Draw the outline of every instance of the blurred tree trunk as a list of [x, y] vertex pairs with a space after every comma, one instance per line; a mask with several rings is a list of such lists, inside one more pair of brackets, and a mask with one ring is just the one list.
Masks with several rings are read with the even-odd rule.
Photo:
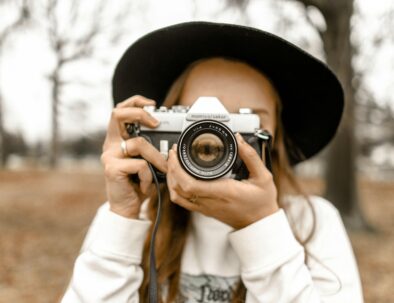
[[[80, 10], [81, 2], [72, 0], [70, 8], [70, 26], [66, 28], [61, 28], [61, 25], [64, 21], [58, 13], [60, 1], [56, 0], [47, 0], [46, 13], [45, 17], [48, 21], [48, 34], [52, 50], [55, 56], [55, 64], [48, 78], [51, 83], [51, 138], [49, 164], [52, 169], [58, 166], [60, 140], [59, 113], [59, 108], [61, 104], [61, 98], [62, 88], [72, 81], [62, 78], [62, 71], [71, 63], [91, 57], [93, 52], [94, 44], [93, 40], [99, 35], [102, 30], [100, 21], [107, 0], [102, 0], [98, 2], [94, 12], [87, 19], [85, 14]], [[88, 28], [87, 31], [78, 36], [70, 33], [74, 25], [82, 20], [80, 19], [86, 19]]]
[[5, 143], [5, 130], [3, 124], [3, 103], [2, 105], [3, 99], [1, 94], [1, 90], [0, 92], [0, 168], [4, 168], [6, 165], [7, 159], [7, 155]]
[[53, 72], [51, 76], [52, 84], [51, 94], [52, 98], [51, 109], [52, 117], [51, 115], [52, 120], [51, 137], [51, 150], [50, 157], [49, 161], [50, 167], [54, 168], [57, 166], [59, 149], [59, 144], [60, 140], [59, 135], [59, 123], [58, 119], [59, 115], [60, 93], [59, 91], [60, 85], [60, 77], [59, 70], [57, 67]]
[[[10, 24], [6, 24], [4, 27], [0, 28], [0, 57], [4, 54], [3, 50], [5, 46], [7, 40], [12, 34], [20, 29], [30, 18], [30, 8], [29, 4], [27, 0], [16, 1], [6, 0], [0, 0], [0, 9], [3, 10], [3, 14], [7, 9], [16, 10], [17, 12], [17, 17]], [[6, 165], [8, 154], [7, 150], [6, 133], [4, 126], [4, 114], [5, 110], [3, 102], [4, 100], [2, 94], [0, 90], [0, 168], [4, 168]]]
[[[350, 40], [351, 32], [351, 26], [350, 22], [353, 14], [353, 10], [354, 0], [348, 0], [332, 1], [328, 0], [290, 0], [297, 1], [306, 7], [313, 6], [320, 10], [325, 19], [326, 25], [326, 30], [320, 30], [311, 22], [321, 36], [326, 56], [327, 63], [339, 78], [343, 86], [346, 100], [343, 118], [337, 134], [328, 149], [327, 159], [326, 180], [326, 196], [338, 209], [349, 227], [360, 228], [368, 227], [360, 207], [357, 185], [357, 170], [356, 166], [357, 150], [354, 128], [354, 120], [355, 90], [352, 84], [354, 76], [354, 70], [352, 64], [352, 57], [354, 53], [354, 48]], [[227, 0], [227, 5], [231, 7], [235, 7], [243, 10], [248, 3], [248, 0]]]
[[339, 210], [346, 219], [358, 219], [347, 223], [352, 225], [361, 223], [361, 212], [359, 206], [359, 199], [357, 187], [357, 169], [356, 164], [357, 156], [354, 126], [354, 111], [355, 101], [354, 97], [355, 93], [352, 83], [354, 76], [354, 71], [351, 63], [354, 50], [350, 40], [351, 30], [350, 20], [353, 13], [353, 0], [343, 0], [341, 1], [332, 2], [329, 8], [322, 10], [327, 26], [327, 30], [321, 33], [323, 41], [328, 65], [333, 69], [343, 85], [345, 96], [345, 107], [342, 121], [337, 134], [330, 146], [328, 150], [328, 160], [326, 170], [326, 196]]
[[319, 31], [323, 42], [327, 63], [339, 78], [343, 86], [345, 95], [345, 107], [343, 117], [336, 136], [329, 146], [327, 154], [326, 181], [326, 196], [340, 211], [347, 225], [353, 228], [366, 228], [368, 225], [365, 220], [360, 205], [357, 182], [357, 168], [356, 163], [358, 154], [354, 128], [355, 89], [352, 83], [354, 76], [354, 69], [352, 65], [352, 58], [354, 54], [354, 47], [351, 42], [351, 18], [353, 14], [354, 0], [331, 1], [327, 0], [296, 0], [301, 2], [306, 6], [312, 5], [319, 9], [325, 19], [326, 25], [326, 31]]

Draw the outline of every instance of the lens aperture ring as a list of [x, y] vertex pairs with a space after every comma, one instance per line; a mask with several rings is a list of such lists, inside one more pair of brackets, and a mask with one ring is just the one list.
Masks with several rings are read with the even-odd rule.
[[235, 136], [229, 127], [222, 123], [214, 120], [201, 120], [192, 124], [182, 132], [178, 142], [178, 156], [183, 167], [188, 173], [197, 178], [206, 180], [219, 178], [227, 174], [232, 168], [236, 159], [237, 151], [237, 146]]

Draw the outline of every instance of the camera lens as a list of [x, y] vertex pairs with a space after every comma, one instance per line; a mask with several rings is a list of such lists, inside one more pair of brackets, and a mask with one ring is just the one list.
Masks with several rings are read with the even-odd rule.
[[237, 149], [236, 140], [232, 131], [223, 123], [213, 120], [201, 120], [192, 124], [182, 132], [178, 142], [178, 155], [183, 168], [189, 173], [195, 177], [202, 179], [214, 179], [225, 175], [231, 170], [236, 159]]
[[191, 159], [197, 164], [202, 167], [206, 168], [213, 167], [220, 163], [223, 159], [224, 154], [224, 144], [222, 140], [216, 135], [211, 133], [203, 133], [195, 138], [191, 146]]

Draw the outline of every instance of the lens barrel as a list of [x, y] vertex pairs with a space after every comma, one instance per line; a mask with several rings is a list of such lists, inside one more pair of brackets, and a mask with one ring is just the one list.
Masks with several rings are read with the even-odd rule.
[[201, 120], [192, 124], [182, 132], [178, 142], [178, 155], [181, 163], [184, 169], [193, 176], [197, 178], [207, 180], [219, 178], [227, 174], [232, 168], [236, 159], [237, 153], [237, 148], [236, 139], [233, 133], [229, 127], [222, 123], [214, 120]]

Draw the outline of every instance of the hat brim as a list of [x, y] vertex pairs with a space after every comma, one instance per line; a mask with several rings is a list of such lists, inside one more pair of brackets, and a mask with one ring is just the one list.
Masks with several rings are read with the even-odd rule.
[[131, 45], [126, 51], [116, 66], [112, 82], [114, 104], [118, 103], [133, 95], [138, 94], [156, 100], [158, 106], [162, 103], [170, 86], [189, 64], [201, 58], [216, 57], [231, 57], [244, 61], [262, 72], [270, 78], [279, 94], [282, 104], [282, 121], [290, 163], [294, 165], [311, 157], [324, 148], [335, 134], [341, 118], [344, 104], [343, 90], [337, 78], [325, 64], [289, 42], [268, 32], [248, 27], [229, 24], [206, 22], [187, 22], [159, 29], [144, 36]]

